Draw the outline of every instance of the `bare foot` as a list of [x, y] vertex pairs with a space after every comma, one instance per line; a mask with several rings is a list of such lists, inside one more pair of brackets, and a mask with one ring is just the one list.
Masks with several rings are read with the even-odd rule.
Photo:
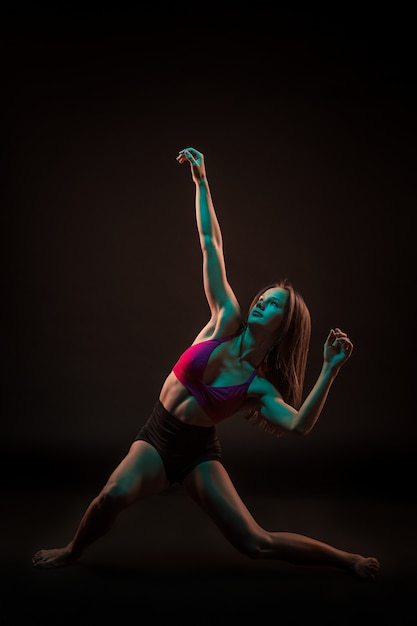
[[63, 548], [44, 550], [40, 550], [33, 555], [32, 560], [33, 567], [44, 568], [52, 568], [65, 566], [74, 563], [76, 560], [68, 546]]
[[360, 555], [355, 555], [352, 565], [354, 573], [358, 576], [363, 579], [368, 579], [375, 580], [379, 573], [380, 566], [379, 562], [376, 558], [372, 557], [363, 557]]

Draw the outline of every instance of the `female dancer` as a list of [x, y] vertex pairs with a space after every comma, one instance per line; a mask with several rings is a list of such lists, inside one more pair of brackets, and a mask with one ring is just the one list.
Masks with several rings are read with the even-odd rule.
[[222, 463], [222, 452], [216, 432], [216, 423], [237, 414], [256, 423], [278, 436], [285, 434], [308, 434], [317, 422], [331, 387], [340, 369], [352, 354], [353, 346], [347, 334], [338, 328], [331, 329], [324, 344], [322, 369], [315, 384], [303, 401], [302, 397], [311, 329], [310, 314], [302, 297], [286, 279], [262, 288], [251, 303], [247, 320], [243, 319], [238, 301], [227, 279], [221, 232], [215, 211], [207, 177], [204, 155], [192, 147], [179, 151], [178, 163], [189, 162], [195, 189], [196, 218], [202, 252], [204, 289], [212, 315], [190, 347], [182, 354], [162, 385], [159, 397], [150, 416], [133, 442], [126, 456], [111, 475], [103, 489], [88, 506], [71, 541], [64, 547], [37, 551], [32, 559], [34, 567], [45, 568], [67, 565], [78, 560], [88, 547], [110, 529], [119, 513], [129, 505], [166, 490], [174, 482], [182, 483], [184, 489], [211, 518], [228, 541], [243, 554], [255, 559], [274, 559], [299, 564], [336, 567], [366, 579], [374, 579], [379, 573], [379, 560], [342, 550], [317, 540], [296, 533], [266, 530], [258, 524], [242, 501]]

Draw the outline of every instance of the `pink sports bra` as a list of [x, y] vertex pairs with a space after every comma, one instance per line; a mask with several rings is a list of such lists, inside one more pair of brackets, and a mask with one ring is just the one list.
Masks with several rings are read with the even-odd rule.
[[235, 335], [231, 335], [223, 338], [206, 340], [191, 346], [183, 353], [173, 368], [174, 374], [195, 398], [199, 405], [208, 416], [216, 423], [221, 421], [237, 412], [245, 399], [250, 384], [258, 372], [256, 368], [246, 381], [238, 385], [224, 386], [219, 387], [207, 385], [203, 382], [203, 374], [209, 358], [213, 350], [220, 344], [231, 339]]

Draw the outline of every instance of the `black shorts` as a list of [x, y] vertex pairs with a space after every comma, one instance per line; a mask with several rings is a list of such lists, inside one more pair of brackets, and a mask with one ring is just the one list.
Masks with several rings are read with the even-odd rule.
[[214, 460], [222, 461], [222, 452], [220, 443], [217, 437], [215, 426], [205, 427], [182, 422], [168, 412], [158, 399], [150, 416], [135, 438], [135, 441], [142, 440], [151, 444], [159, 453], [163, 462], [168, 480], [172, 483], [181, 483], [190, 471], [203, 461]]

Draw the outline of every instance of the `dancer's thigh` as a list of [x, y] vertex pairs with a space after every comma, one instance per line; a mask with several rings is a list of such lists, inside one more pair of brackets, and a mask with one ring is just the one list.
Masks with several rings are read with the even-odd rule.
[[219, 461], [207, 461], [198, 465], [187, 477], [184, 482], [184, 487], [189, 494], [209, 515], [226, 536], [235, 543], [252, 534], [262, 532], [260, 528], [239, 495], [224, 466]]
[[168, 488], [169, 485], [162, 460], [156, 449], [150, 444], [141, 440], [133, 442], [128, 453], [113, 472], [108, 481], [106, 487], [114, 491], [118, 491], [126, 497], [129, 502], [141, 499], [160, 492]]

